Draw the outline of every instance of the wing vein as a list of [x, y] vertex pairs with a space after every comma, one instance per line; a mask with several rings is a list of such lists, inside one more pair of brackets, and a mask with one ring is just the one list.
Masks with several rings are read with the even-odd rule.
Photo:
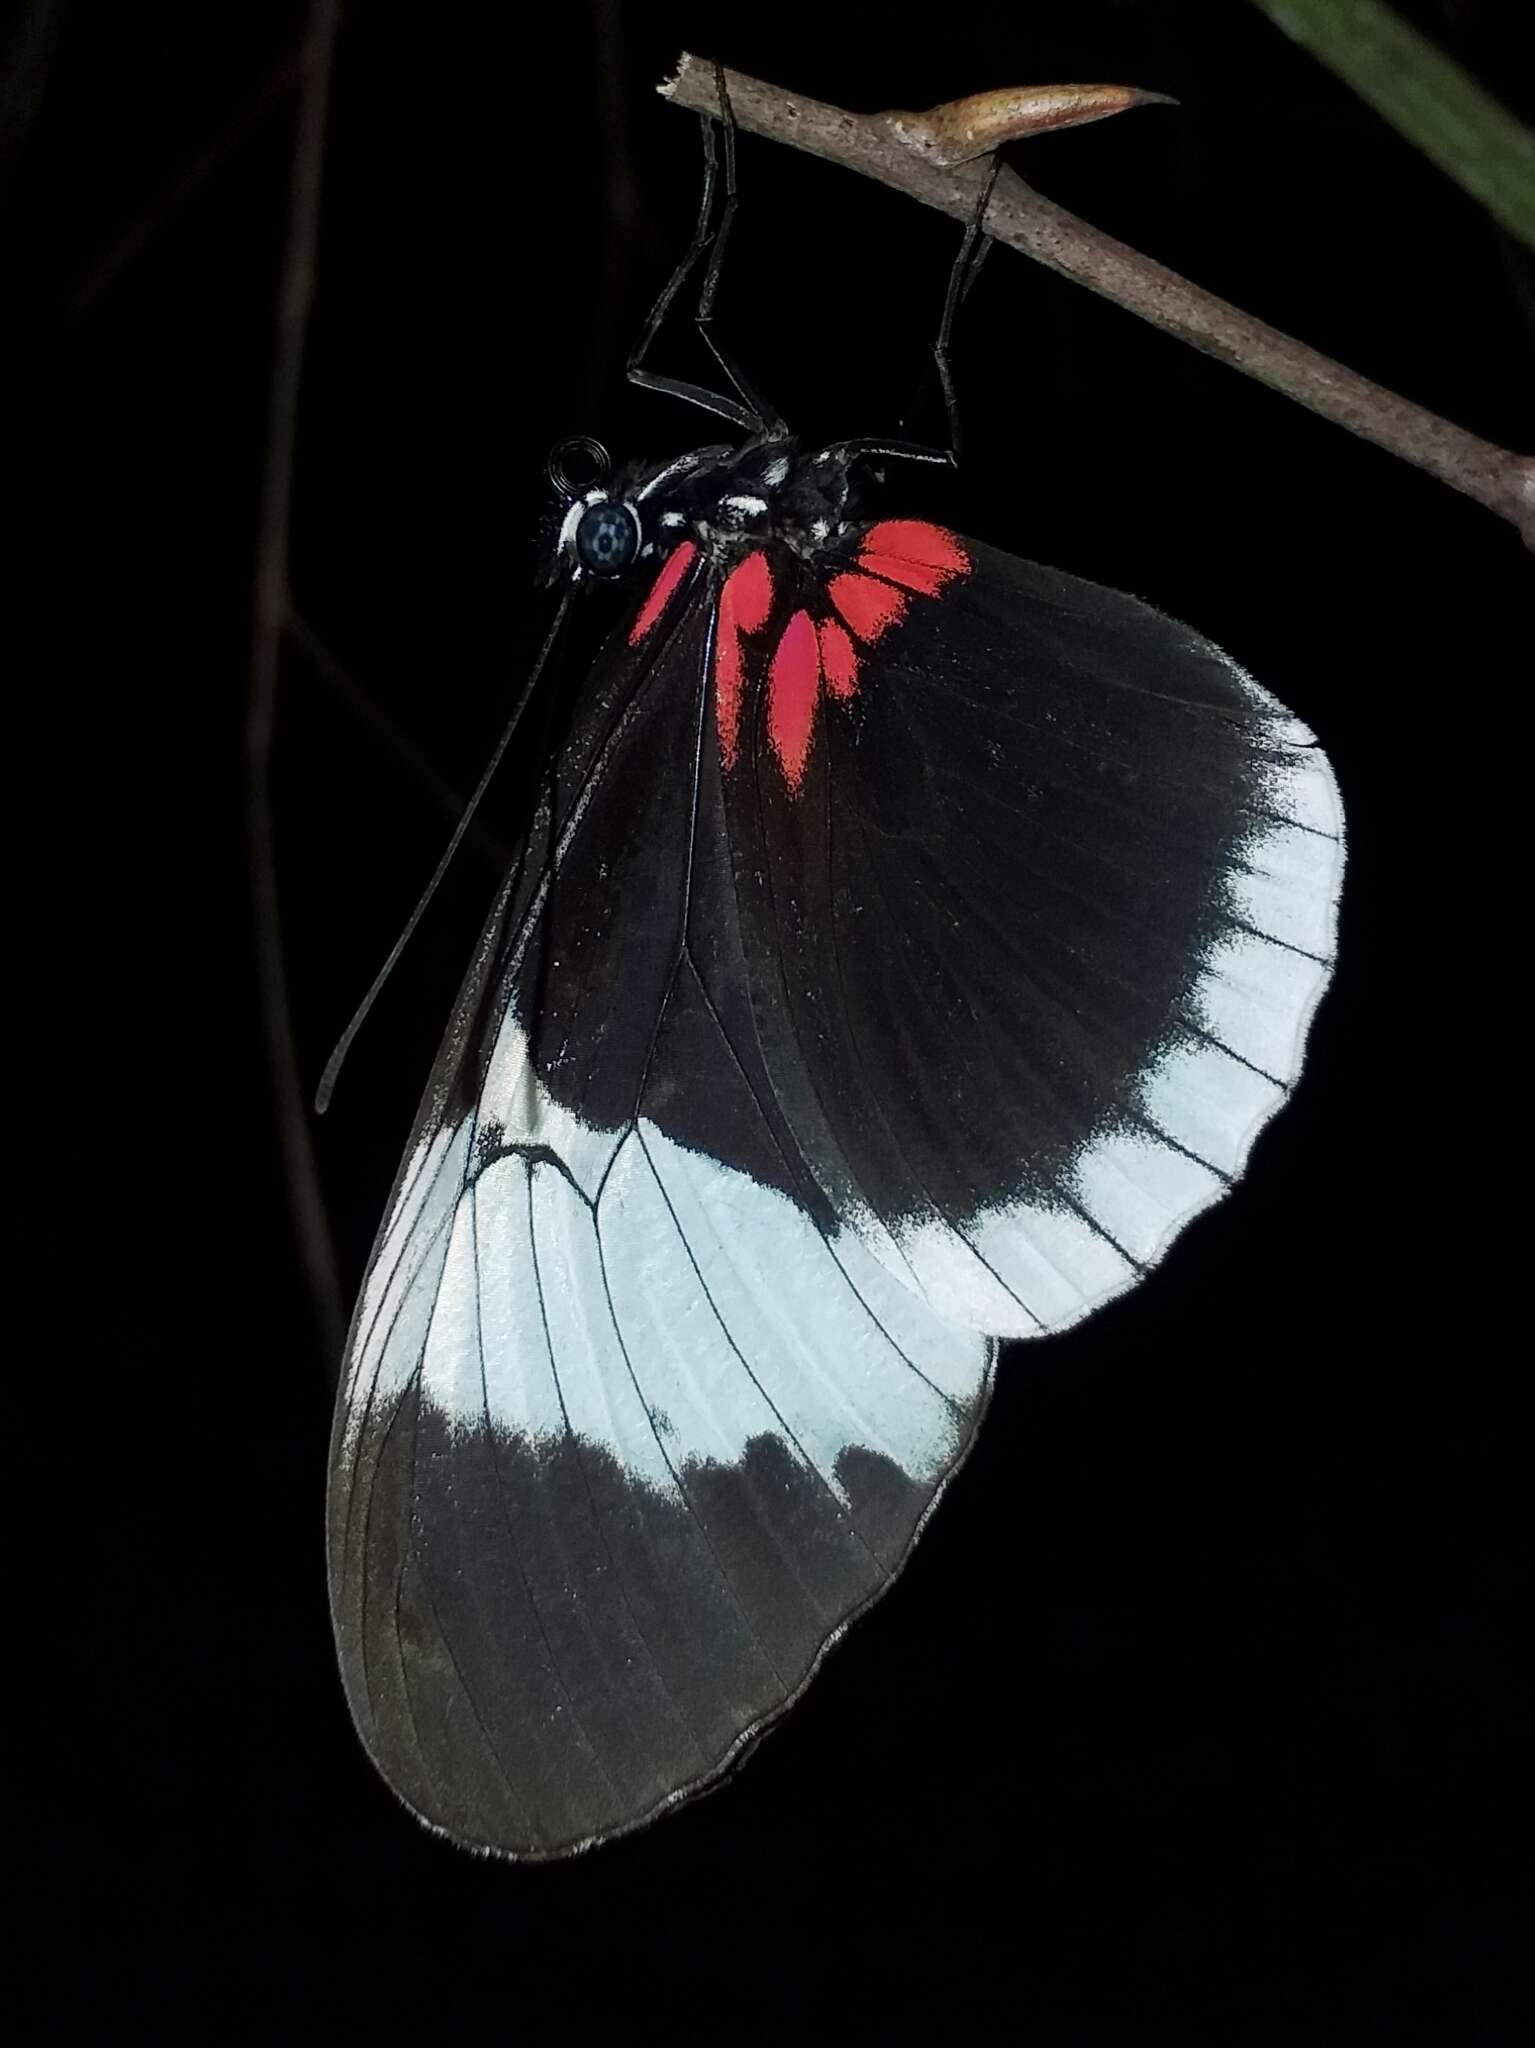
[[653, 1406], [642, 1388], [625, 1338], [608, 1275], [600, 1212], [595, 1223], [599, 1263], [608, 1313], [630, 1379], [647, 1419], [653, 1438], [675, 1486], [707, 1550], [730, 1599], [767, 1667], [784, 1693], [791, 1690], [742, 1603], [730, 1575], [725, 1569], [705, 1522], [700, 1515], [657, 1426]]
[[[707, 1760], [707, 1752], [690, 1717], [667, 1679], [654, 1648], [637, 1615], [616, 1558], [592, 1488], [580, 1437], [572, 1426], [558, 1370], [553, 1333], [548, 1320], [538, 1248], [532, 1184], [532, 1165], [526, 1169], [529, 1204], [529, 1235], [535, 1286], [561, 1413], [583, 1487], [593, 1527], [613, 1575], [613, 1581], [636, 1636], [643, 1647], [670, 1711], [702, 1762]], [[601, 1257], [600, 1236], [594, 1206], [591, 1221]]]
[[[621, 1799], [618, 1788], [591, 1738], [562, 1671], [523, 1560], [521, 1548], [513, 1528], [497, 1438], [490, 1411], [481, 1298], [477, 1189], [472, 1182], [465, 1192], [470, 1209], [475, 1301], [475, 1337], [480, 1376], [482, 1413], [507, 1539], [528, 1608], [533, 1616], [553, 1680], [570, 1713], [575, 1732], [616, 1799]], [[531, 1168], [526, 1177], [531, 1181]]]
[[882, 1569], [836, 1490], [817, 1464], [809, 1456], [799, 1438], [742, 1353], [718, 1305], [693, 1252], [642, 1131], [637, 1133], [641, 1150], [664, 1203], [671, 1223], [705, 1299], [731, 1352], [807, 1469], [812, 1473], [833, 1503], [839, 1517], [846, 1520], [855, 1539], [877, 1569]]

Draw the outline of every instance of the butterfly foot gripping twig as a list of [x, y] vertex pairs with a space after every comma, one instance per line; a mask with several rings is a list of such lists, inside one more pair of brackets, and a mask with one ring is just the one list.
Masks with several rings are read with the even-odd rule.
[[[693, 238], [661, 292], [629, 356], [625, 371], [630, 382], [641, 388], [682, 399], [756, 433], [781, 432], [784, 425], [772, 407], [764, 401], [714, 330], [714, 309], [720, 274], [738, 202], [736, 167], [736, 124], [723, 68], [716, 62], [711, 68], [716, 88], [712, 107], [699, 109], [705, 172], [700, 207]], [[694, 323], [733, 389], [733, 396], [709, 391], [693, 382], [659, 374], [645, 367], [645, 360], [677, 295], [706, 251], [709, 256]], [[713, 218], [720, 168], [716, 128], [723, 134], [724, 199], [717, 224]]]

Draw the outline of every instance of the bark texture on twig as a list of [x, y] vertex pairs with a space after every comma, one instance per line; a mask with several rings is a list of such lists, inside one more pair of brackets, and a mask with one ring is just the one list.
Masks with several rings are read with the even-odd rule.
[[[1490, 443], [1375, 383], [1211, 294], [1065, 210], [1004, 168], [985, 217], [987, 233], [1187, 342], [1413, 464], [1510, 521], [1535, 549], [1535, 461]], [[986, 173], [984, 162], [945, 169], [902, 145], [891, 115], [856, 115], [729, 70], [724, 76], [739, 126], [842, 165], [962, 221], [973, 216]], [[713, 64], [686, 54], [675, 77], [660, 88], [664, 98], [696, 112], [715, 113], [718, 105]]]

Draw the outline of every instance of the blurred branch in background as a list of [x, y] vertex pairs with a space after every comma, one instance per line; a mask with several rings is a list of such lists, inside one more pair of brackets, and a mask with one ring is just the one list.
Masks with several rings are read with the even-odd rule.
[[282, 61], [235, 120], [191, 163], [179, 179], [119, 239], [80, 282], [74, 295], [74, 311], [84, 313], [112, 286], [162, 229], [284, 104], [302, 78], [303, 58], [297, 54]]
[[[286, 628], [292, 645], [302, 654], [312, 674], [401, 768], [424, 797], [450, 825], [456, 825], [465, 811], [466, 794], [441, 775], [421, 748], [377, 702], [302, 615], [290, 609]], [[465, 844], [475, 850], [501, 878], [514, 859], [516, 851], [475, 819], [465, 833]]]
[[18, 158], [40, 111], [56, 53], [65, 0], [32, 0], [32, 4], [17, 7], [0, 53], [0, 164], [9, 164]]
[[320, 207], [334, 50], [342, 0], [312, 0], [300, 63], [302, 76], [291, 168], [288, 228], [277, 293], [273, 364], [253, 587], [251, 665], [244, 738], [246, 835], [260, 1008], [279, 1149], [292, 1210], [298, 1254], [330, 1375], [337, 1373], [346, 1325], [334, 1243], [320, 1185], [288, 998], [273, 830], [271, 775], [282, 654], [290, 610], [288, 571], [293, 468], [305, 347], [314, 293]]
[[[1069, 212], [1004, 170], [996, 184], [984, 219], [987, 236], [1030, 256], [1146, 320], [1402, 458], [1513, 523], [1535, 549], [1535, 460], [1492, 444], [1373, 382], [1204, 290]], [[859, 115], [727, 70], [724, 75], [736, 120], [754, 133], [837, 163], [964, 222], [973, 217], [987, 173], [984, 162], [948, 167], [908, 138], [915, 117], [902, 113]], [[707, 116], [718, 112], [719, 97], [714, 65], [688, 54], [660, 93], [674, 104]]]
[[1487, 210], [1501, 226], [1535, 251], [1535, 139], [1515, 116], [1443, 52], [1379, 0], [1254, 0], [1254, 4], [1293, 40], [1345, 82], [1361, 99]]

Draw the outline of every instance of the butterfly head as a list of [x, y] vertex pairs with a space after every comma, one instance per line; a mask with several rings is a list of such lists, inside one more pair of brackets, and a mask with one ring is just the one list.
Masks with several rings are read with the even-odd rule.
[[640, 552], [643, 536], [639, 512], [627, 492], [614, 486], [610, 457], [600, 443], [583, 435], [559, 443], [548, 458], [548, 477], [561, 503], [562, 513], [548, 581], [564, 573], [575, 579], [615, 580], [625, 574]]
[[586, 436], [559, 442], [548, 459], [548, 475], [556, 495], [553, 545], [547, 567], [547, 581], [617, 582], [640, 561], [666, 554], [684, 537], [725, 569], [767, 540], [779, 541], [811, 560], [848, 531], [852, 492], [849, 463], [834, 449], [805, 455], [788, 439], [774, 437], [741, 448], [706, 447], [660, 463], [633, 465], [615, 472], [605, 448]]

